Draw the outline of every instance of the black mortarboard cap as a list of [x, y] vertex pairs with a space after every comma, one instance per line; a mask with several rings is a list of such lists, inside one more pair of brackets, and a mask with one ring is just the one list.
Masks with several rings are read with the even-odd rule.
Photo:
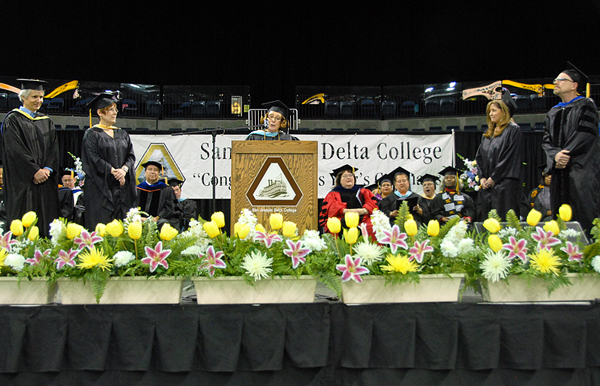
[[501, 99], [504, 104], [508, 107], [510, 116], [512, 117], [517, 109], [517, 105], [515, 101], [510, 94], [510, 93], [507, 89], [503, 89], [502, 99]]
[[410, 178], [412, 174], [412, 173], [400, 166], [387, 174], [390, 176], [391, 176], [392, 182], [394, 184], [396, 179], [396, 175], [400, 174], [404, 174], [408, 176], [410, 182]]
[[355, 171], [359, 169], [354, 167], [348, 164], [346, 164], [333, 170], [332, 173], [330, 173], [334, 178], [338, 176], [337, 175], [344, 171], [351, 171], [354, 175], [355, 173]]
[[275, 100], [277, 101], [266, 102], [261, 105], [269, 109], [267, 110], [270, 111], [274, 111], [279, 113], [283, 115], [285, 119], [289, 120], [289, 109], [284, 103], [279, 100]]
[[435, 182], [433, 183], [436, 184], [439, 182], [439, 177], [431, 174], [425, 174], [421, 176], [416, 180], [422, 185], [424, 182], [429, 181]]
[[378, 187], [381, 187], [382, 183], [386, 181], [390, 182], [392, 186], [394, 185], [393, 180], [393, 176], [389, 174], [385, 174], [376, 179], [376, 182], [366, 187], [365, 188], [369, 190], [373, 190]]
[[88, 102], [84, 109], [87, 111], [88, 109], [97, 110], [109, 106], [114, 103], [118, 102], [117, 94], [105, 92], [98, 95]]
[[586, 86], [588, 78], [587, 75], [580, 70], [574, 65], [570, 62], [567, 62], [568, 69], [562, 72], [569, 75], [573, 81], [578, 83], [577, 92], [580, 94], [585, 94], [586, 90]]
[[180, 180], [176, 178], [172, 178], [168, 180], [168, 185], [173, 187], [176, 186], [180, 186], [182, 185], [184, 181]]
[[21, 82], [21, 89], [24, 90], [28, 89], [29, 90], [45, 91], [45, 86], [47, 82], [42, 80], [36, 79], [25, 79], [21, 78], [16, 80]]
[[143, 166], [145, 170], [148, 166], [153, 165], [159, 168], [160, 171], [163, 167], [163, 166], [160, 162], [151, 160], [150, 160], [141, 165]]
[[73, 177], [73, 179], [76, 175], [76, 172], [74, 170], [70, 169], [66, 168], [68, 169], [64, 169], [61, 173], [61, 176], [68, 175]]
[[447, 166], [439, 172], [437, 173], [443, 176], [447, 175], [448, 174], [456, 174], [460, 172], [457, 168], [451, 166]]

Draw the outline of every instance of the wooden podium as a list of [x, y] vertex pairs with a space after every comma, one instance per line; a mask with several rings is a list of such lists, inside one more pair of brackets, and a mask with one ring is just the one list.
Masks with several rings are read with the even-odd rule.
[[317, 186], [318, 170], [318, 142], [314, 141], [232, 141], [231, 182], [231, 228], [238, 221], [241, 210], [245, 208], [250, 210], [256, 215], [258, 222], [268, 229], [270, 214], [279, 213], [283, 215], [284, 220], [296, 223], [300, 236], [306, 229], [318, 230], [318, 190]]

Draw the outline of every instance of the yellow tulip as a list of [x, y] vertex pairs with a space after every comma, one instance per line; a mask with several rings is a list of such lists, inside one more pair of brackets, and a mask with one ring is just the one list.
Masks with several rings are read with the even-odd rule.
[[32, 226], [29, 231], [28, 238], [29, 240], [34, 241], [38, 238], [39, 234], [39, 228], [36, 226]]
[[439, 234], [440, 226], [438, 220], [430, 220], [428, 224], [428, 228], [427, 229], [428, 235], [434, 237], [438, 235]]
[[357, 227], [353, 227], [346, 230], [348, 231], [344, 230], [344, 236], [345, 240], [348, 244], [352, 244], [356, 243], [357, 239], [358, 239], [359, 231]]
[[345, 215], [345, 221], [346, 225], [348, 228], [357, 227], [359, 223], [359, 217], [358, 213], [354, 212], [346, 212]]
[[494, 252], [497, 252], [502, 248], [503, 244], [500, 238], [495, 234], [493, 234], [488, 237], [488, 243], [491, 248]]
[[142, 225], [141, 221], [137, 221], [130, 223], [128, 227], [128, 234], [131, 239], [136, 240], [140, 239], [142, 234]]
[[409, 236], [413, 236], [417, 234], [418, 230], [418, 227], [416, 221], [412, 219], [405, 221], [404, 226], [406, 232]]
[[554, 236], [556, 236], [560, 233], [560, 229], [557, 222], [555, 220], [551, 220], [553, 221], [546, 222], [544, 226], [543, 227], [544, 230], [548, 232], [552, 232]]
[[566, 222], [571, 220], [572, 216], [572, 211], [571, 207], [567, 204], [564, 204], [559, 207], [559, 216], [562, 220]]
[[96, 226], [95, 230], [98, 235], [102, 237], [104, 237], [106, 234], [106, 225], [102, 223], [98, 223]]
[[493, 233], [497, 233], [499, 230], [500, 232], [501, 227], [499, 223], [496, 219], [491, 218], [487, 218], [483, 223], [483, 225], [489, 232]]
[[271, 214], [269, 219], [271, 228], [275, 230], [281, 229], [283, 225], [283, 217], [282, 215], [278, 213], [273, 213], [275, 214]]
[[18, 236], [22, 235], [24, 231], [22, 222], [21, 221], [21, 220], [16, 219], [11, 222], [10, 230], [14, 236]]
[[216, 223], [219, 228], [223, 228], [225, 225], [225, 221], [223, 212], [216, 212], [212, 214], [211, 219], [212, 221]]
[[283, 236], [290, 238], [296, 236], [296, 228], [297, 228], [295, 223], [290, 221], [286, 221], [283, 223], [282, 232]]
[[245, 239], [250, 231], [250, 226], [247, 224], [237, 222], [234, 226], [234, 233], [237, 237], [241, 239]]
[[111, 222], [107, 224], [105, 228], [106, 230], [110, 235], [114, 237], [118, 237], [122, 234], [124, 230], [121, 222], [120, 221], [115, 219]]
[[169, 224], [165, 223], [162, 227], [159, 235], [162, 240], [169, 241], [178, 235], [178, 231]]
[[328, 231], [332, 233], [333, 234], [338, 234], [341, 230], [341, 221], [336, 217], [329, 217], [327, 221], [327, 225]]
[[542, 213], [532, 208], [527, 217], [527, 223], [531, 226], [535, 226], [538, 224], [542, 217]]
[[80, 225], [75, 223], [69, 223], [66, 229], [67, 233], [67, 237], [70, 239], [74, 239], [76, 237], [80, 236], [81, 232], [84, 228]]
[[22, 218], [22, 222], [23, 226], [28, 228], [29, 227], [32, 225], [37, 218], [37, 216], [35, 212], [31, 211], [26, 213], [25, 213]]
[[219, 235], [220, 231], [218, 225], [213, 221], [208, 221], [203, 224], [203, 229], [205, 230], [209, 237], [213, 238]]
[[260, 232], [265, 233], [266, 231], [266, 230], [261, 224], [257, 224], [255, 228], [255, 230]]

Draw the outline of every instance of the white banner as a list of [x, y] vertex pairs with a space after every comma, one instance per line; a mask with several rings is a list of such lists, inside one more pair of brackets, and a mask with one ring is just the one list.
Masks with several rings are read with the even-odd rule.
[[[422, 192], [421, 186], [416, 182], [419, 176], [428, 173], [434, 175], [446, 166], [454, 165], [454, 139], [452, 134], [435, 135], [301, 135], [294, 133], [300, 140], [319, 141], [319, 168], [318, 172], [319, 198], [323, 198], [333, 187], [334, 179], [330, 174], [332, 170], [345, 164], [349, 164], [357, 168], [356, 176], [358, 185], [370, 185], [378, 178], [400, 166], [413, 173], [412, 190], [418, 193]], [[136, 158], [137, 175], [143, 180], [143, 171], [140, 165], [149, 159], [166, 161], [165, 173], [169, 178], [176, 177], [185, 181], [182, 191], [183, 196], [195, 199], [212, 199], [213, 164], [212, 159], [212, 135], [183, 135], [179, 136], [157, 135], [131, 135]], [[215, 139], [215, 172], [216, 198], [231, 198], [230, 176], [231, 168], [231, 140], [245, 140], [246, 135], [217, 135]]]

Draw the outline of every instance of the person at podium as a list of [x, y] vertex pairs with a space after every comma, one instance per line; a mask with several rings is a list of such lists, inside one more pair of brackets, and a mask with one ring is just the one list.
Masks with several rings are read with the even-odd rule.
[[339, 218], [344, 226], [344, 217], [346, 212], [357, 212], [361, 217], [361, 223], [366, 223], [369, 234], [373, 236], [372, 226], [370, 216], [377, 207], [377, 203], [371, 191], [356, 184], [355, 170], [359, 170], [347, 164], [334, 170], [331, 174], [335, 179], [335, 186], [332, 191], [327, 194], [323, 201], [319, 217], [319, 225], [328, 233], [327, 220], [331, 217], [335, 217]]
[[246, 140], [267, 140], [271, 141], [276, 140], [298, 140], [298, 138], [292, 136], [283, 130], [289, 130], [290, 126], [290, 117], [289, 108], [284, 103], [279, 100], [278, 100], [261, 104], [268, 109], [267, 113], [262, 117], [260, 119], [260, 124], [264, 125], [265, 129], [257, 130], [253, 131], [247, 136]]

